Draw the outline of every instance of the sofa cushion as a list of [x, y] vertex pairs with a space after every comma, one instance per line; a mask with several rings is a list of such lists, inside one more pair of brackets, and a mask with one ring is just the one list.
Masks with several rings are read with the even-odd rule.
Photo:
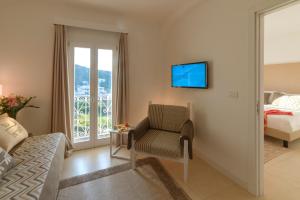
[[10, 169], [14, 166], [14, 161], [12, 157], [4, 150], [0, 147], [0, 177], [1, 179], [3, 175]]
[[135, 146], [136, 151], [139, 151], [148, 153], [160, 156], [164, 156], [169, 157], [178, 158], [182, 156], [181, 152], [180, 139], [180, 134], [179, 134], [172, 132], [165, 131], [154, 129], [149, 129], [147, 132], [140, 140], [136, 141]]
[[25, 128], [18, 123], [15, 119], [10, 118], [6, 116], [1, 116], [0, 119], [0, 147], [4, 149], [4, 150], [8, 152], [16, 145], [23, 140], [28, 137], [28, 133]]

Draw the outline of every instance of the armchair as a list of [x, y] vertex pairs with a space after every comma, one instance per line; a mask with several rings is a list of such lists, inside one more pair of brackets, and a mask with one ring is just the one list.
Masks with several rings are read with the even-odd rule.
[[131, 150], [131, 156], [132, 168], [135, 169], [136, 155], [143, 155], [174, 160], [184, 164], [184, 181], [186, 181], [188, 176], [188, 163], [189, 159], [192, 159], [192, 145], [194, 134], [193, 122], [189, 118], [190, 112], [189, 103], [187, 107], [169, 105], [149, 104], [148, 112], [148, 116], [137, 125], [135, 129], [129, 131], [128, 138], [128, 144], [127, 148]]

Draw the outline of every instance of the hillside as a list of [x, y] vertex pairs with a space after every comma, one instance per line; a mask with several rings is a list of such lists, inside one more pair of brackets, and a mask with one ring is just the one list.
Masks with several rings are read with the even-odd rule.
[[[79, 91], [77, 90], [82, 86], [88, 86], [89, 81], [89, 77], [90, 69], [83, 66], [77, 65], [75, 65], [75, 91]], [[99, 78], [98, 85], [99, 87], [103, 87], [106, 92], [107, 93], [111, 93], [111, 73], [110, 71], [98, 70], [98, 80]]]

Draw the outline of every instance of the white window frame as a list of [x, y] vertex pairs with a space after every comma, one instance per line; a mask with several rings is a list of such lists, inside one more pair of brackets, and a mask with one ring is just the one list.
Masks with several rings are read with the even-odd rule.
[[[118, 61], [118, 47], [116, 43], [106, 44], [96, 44], [91, 42], [69, 41], [68, 44], [68, 53], [69, 51], [68, 58], [69, 61], [68, 66], [69, 73], [70, 75], [69, 80], [70, 96], [71, 118], [71, 122], [72, 142], [75, 149], [83, 149], [92, 148], [109, 144], [109, 133], [106, 138], [97, 139], [97, 115], [98, 79], [98, 49], [103, 49], [112, 50], [113, 55], [112, 76], [112, 125], [115, 126], [115, 101], [116, 93], [115, 89], [116, 85], [116, 73]], [[91, 122], [90, 131], [90, 140], [85, 142], [74, 143], [73, 134], [73, 121], [74, 95], [74, 51], [75, 47], [85, 48], [89, 48], [91, 54], [90, 61], [90, 94], [91, 100], [90, 105], [91, 109], [90, 124]]]

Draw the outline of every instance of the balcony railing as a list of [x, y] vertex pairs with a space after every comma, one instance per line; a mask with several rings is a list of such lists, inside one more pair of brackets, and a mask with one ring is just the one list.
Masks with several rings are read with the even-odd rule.
[[[74, 96], [73, 131], [73, 138], [75, 143], [78, 142], [85, 141], [89, 140], [90, 136], [90, 127], [91, 117], [90, 113], [91, 105], [90, 96]], [[97, 138], [99, 139], [108, 136], [109, 132], [108, 132], [112, 127], [112, 95], [102, 95], [98, 97], [97, 110]]]

